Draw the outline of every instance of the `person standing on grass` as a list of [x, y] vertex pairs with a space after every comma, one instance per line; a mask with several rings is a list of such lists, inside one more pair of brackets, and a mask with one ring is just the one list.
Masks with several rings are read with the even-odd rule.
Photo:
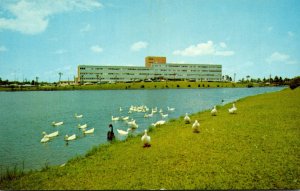
[[114, 125], [110, 124], [109, 125], [110, 130], [107, 132], [107, 139], [111, 141], [112, 140], [116, 137], [115, 136], [113, 130], [113, 126]]

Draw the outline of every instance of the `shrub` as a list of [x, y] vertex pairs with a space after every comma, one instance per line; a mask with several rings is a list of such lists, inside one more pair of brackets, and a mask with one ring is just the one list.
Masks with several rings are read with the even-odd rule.
[[191, 87], [190, 83], [187, 87]]
[[199, 85], [198, 83], [198, 87], [201, 87], [200, 83]]
[[209, 83], [207, 86], [208, 87], [210, 87]]
[[220, 87], [218, 84], [217, 87]]
[[205, 87], [204, 83], [203, 85], [202, 83], [202, 87]]
[[144, 88], [146, 86], [142, 85], [141, 84], [141, 88]]
[[292, 88], [292, 90], [298, 87], [299, 85], [300, 87], [300, 76], [299, 76], [297, 77], [296, 77], [291, 80], [289, 86], [291, 90]]
[[177, 88], [179, 88], [181, 86], [177, 84]]
[[248, 83], [247, 86], [249, 88], [253, 87], [253, 84], [252, 83]]

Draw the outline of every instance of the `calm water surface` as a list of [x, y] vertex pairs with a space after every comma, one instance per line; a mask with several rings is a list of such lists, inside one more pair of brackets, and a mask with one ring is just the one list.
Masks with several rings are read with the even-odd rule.
[[[136, 120], [139, 127], [135, 133], [139, 133], [151, 125], [151, 123], [161, 120], [161, 116], [156, 114], [151, 118], [144, 118], [144, 113], [136, 113], [128, 114], [128, 110], [131, 105], [145, 105], [149, 108], [155, 107], [162, 108], [164, 112], [169, 114], [168, 119], [176, 118], [182, 116], [186, 113], [193, 113], [211, 108], [214, 105], [221, 105], [247, 96], [276, 91], [283, 89], [283, 87], [269, 87], [265, 88], [227, 88], [205, 89], [173, 89], [151, 90], [116, 90], [94, 91], [65, 91], [43, 92], [38, 91], [28, 92], [0, 92], [0, 120], [1, 124], [0, 129], [0, 173], [5, 172], [7, 167], [13, 168], [16, 164], [21, 169], [24, 163], [25, 170], [42, 168], [45, 164], [50, 165], [56, 165], [63, 164], [71, 158], [77, 155], [83, 155], [94, 146], [107, 142], [106, 137], [109, 122], [114, 125], [115, 136], [121, 139], [116, 130], [116, 128], [126, 130], [128, 127], [126, 123], [122, 121], [111, 122], [111, 116], [128, 116]], [[59, 135], [46, 144], [40, 143], [43, 131], [49, 133], [59, 130]], [[95, 128], [94, 134], [83, 136], [82, 132], [77, 128], [77, 124], [85, 124], [89, 125], [87, 129]], [[63, 141], [66, 134], [71, 135], [75, 133], [79, 137], [74, 141], [70, 141], [68, 145]], [[63, 121], [64, 125], [57, 127], [50, 125], [54, 121]], [[167, 112], [167, 106], [176, 108], [174, 112]], [[83, 118], [77, 119], [74, 117], [75, 113], [79, 114], [83, 114]], [[119, 107], [123, 108], [122, 112], [119, 111]], [[224, 100], [223, 104], [220, 100]]]

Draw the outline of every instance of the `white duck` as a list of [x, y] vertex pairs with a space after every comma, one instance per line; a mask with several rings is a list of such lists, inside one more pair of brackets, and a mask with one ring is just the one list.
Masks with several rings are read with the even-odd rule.
[[153, 113], [151, 114], [157, 113], [157, 107], [153, 108], [152, 108], [151, 112]]
[[128, 133], [131, 129], [132, 128], [128, 128], [127, 131], [122, 130], [118, 129], [117, 128], [117, 132], [121, 135], [128, 135]]
[[211, 115], [214, 116], [216, 116], [217, 112], [216, 106], [214, 106], [214, 107], [211, 111]]
[[230, 114], [232, 114], [236, 113], [237, 109], [235, 106], [234, 102], [233, 104], [233, 107], [229, 109], [228, 110]]
[[165, 114], [161, 113], [162, 118], [164, 118], [168, 117], [168, 114]]
[[83, 129], [87, 128], [87, 124], [82, 125], [78, 124], [78, 128]]
[[56, 136], [58, 136], [59, 132], [57, 131], [54, 132], [49, 134], [46, 134], [46, 132], [41, 133], [45, 136], [44, 137], [52, 138]]
[[77, 115], [77, 113], [75, 113], [75, 117], [78, 118], [82, 118], [83, 117], [82, 113], [81, 115]]
[[129, 125], [131, 125], [135, 124], [135, 120], [132, 119], [131, 121], [127, 121], [128, 126]]
[[152, 123], [152, 126], [156, 127], [156, 126], [165, 124], [167, 122], [163, 120], [160, 120], [155, 123]]
[[127, 117], [122, 117], [122, 121], [123, 120], [125, 121], [129, 119], [129, 116], [125, 116]]
[[131, 123], [130, 126], [133, 130], [134, 129], [138, 128], [138, 123], [137, 125], [134, 121], [134, 123]]
[[185, 125], [186, 124], [190, 124], [191, 122], [191, 120], [189, 116], [188, 117], [188, 113], [187, 112], [184, 118]]
[[199, 130], [200, 124], [196, 119], [194, 123], [192, 126], [193, 132], [195, 133], [199, 133], [200, 131]]
[[168, 107], [168, 111], [174, 111], [176, 109], [174, 108], [170, 108], [168, 105], [167, 109]]
[[53, 127], [54, 126], [58, 126], [63, 125], [63, 122], [52, 122]]
[[86, 129], [82, 129], [82, 130], [84, 134], [90, 134], [94, 133], [94, 128], [87, 130]]
[[115, 121], [119, 120], [119, 117], [112, 117], [114, 116], [111, 117], [112, 121]]
[[76, 134], [74, 134], [71, 136], [66, 135], [65, 137], [65, 141], [69, 141], [77, 139], [76, 138]]
[[151, 145], [150, 146], [151, 137], [147, 135], [147, 130], [145, 130], [145, 132], [143, 136], [142, 135], [141, 140], [144, 145], [144, 147], [150, 147]]

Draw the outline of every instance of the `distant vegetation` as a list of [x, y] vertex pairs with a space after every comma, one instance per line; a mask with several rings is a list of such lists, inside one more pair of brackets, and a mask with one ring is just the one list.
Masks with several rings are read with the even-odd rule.
[[291, 89], [294, 89], [298, 87], [299, 85], [300, 87], [300, 76], [299, 76], [295, 78], [294, 78], [291, 80], [289, 85]]
[[246, 80], [243, 78], [237, 82], [232, 82], [230, 77], [226, 76], [222, 82], [193, 81], [174, 81], [170, 80], [156, 81], [149, 81], [131, 82], [127, 83], [123, 82], [100, 84], [95, 84], [89, 83], [84, 85], [82, 84], [75, 84], [74, 82], [70, 82], [57, 83], [37, 82], [38, 78], [35, 80], [22, 82], [16, 81], [11, 81], [5, 80], [3, 81], [0, 77], [0, 91], [45, 91], [68, 90], [97, 90], [120, 89], [150, 89], [179, 88], [202, 88], [237, 87], [246, 87], [251, 88], [251, 87], [274, 86], [288, 85], [292, 88], [299, 86], [299, 78], [289, 79], [288, 78], [282, 79], [281, 77], [275, 76], [275, 78], [263, 79], [250, 79], [250, 75]]

